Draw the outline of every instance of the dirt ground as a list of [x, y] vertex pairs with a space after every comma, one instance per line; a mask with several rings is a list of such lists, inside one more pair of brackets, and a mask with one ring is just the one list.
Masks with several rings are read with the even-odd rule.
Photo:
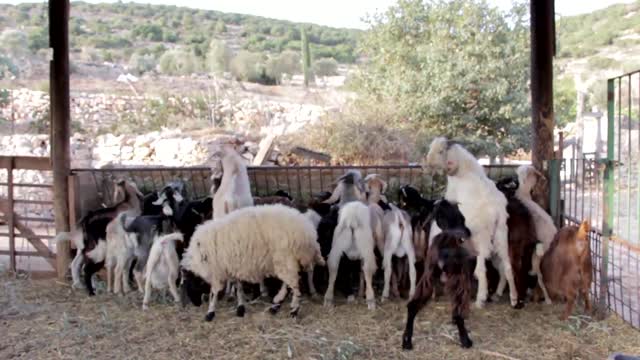
[[450, 321], [448, 303], [443, 299], [425, 308], [417, 318], [413, 352], [403, 351], [400, 346], [406, 313], [404, 302], [398, 300], [382, 304], [374, 311], [368, 311], [363, 301], [351, 305], [337, 297], [335, 309], [322, 308], [321, 299], [303, 299], [300, 320], [289, 319], [286, 308], [274, 317], [267, 312], [268, 304], [259, 301], [250, 304], [245, 318], [235, 317], [233, 304], [223, 300], [212, 323], [203, 322], [206, 308], [189, 306], [183, 309], [170, 303], [169, 297], [155, 296], [149, 311], [141, 311], [141, 294], [134, 293], [121, 297], [99, 291], [96, 297], [90, 298], [82, 291], [72, 290], [69, 285], [50, 280], [35, 280], [2, 274], [0, 278], [0, 359], [203, 359], [445, 359], [586, 359], [601, 360], [617, 350], [640, 355], [640, 332], [613, 315], [601, 323], [578, 313], [565, 323], [557, 320], [563, 305], [528, 304], [523, 311], [512, 310], [506, 303], [490, 304], [483, 310], [473, 309], [467, 324], [474, 342], [473, 349], [463, 350], [457, 343], [457, 331]]

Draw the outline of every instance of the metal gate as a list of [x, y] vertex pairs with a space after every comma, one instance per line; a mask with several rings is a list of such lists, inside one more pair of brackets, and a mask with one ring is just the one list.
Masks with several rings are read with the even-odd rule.
[[[607, 80], [607, 115], [606, 128], [601, 128], [598, 120], [597, 129], [583, 129], [581, 138], [595, 143], [595, 151], [585, 153], [578, 151], [581, 156], [572, 156], [551, 162], [550, 169], [555, 169], [559, 172], [552, 178], [552, 194], [556, 193], [555, 205], [564, 224], [576, 224], [587, 218], [592, 223], [591, 246], [594, 269], [594, 282], [592, 293], [603, 311], [612, 310], [635, 327], [640, 328], [640, 143], [640, 70]], [[598, 133], [598, 139], [590, 138], [586, 135]], [[607, 139], [600, 140], [600, 134], [604, 134]]]

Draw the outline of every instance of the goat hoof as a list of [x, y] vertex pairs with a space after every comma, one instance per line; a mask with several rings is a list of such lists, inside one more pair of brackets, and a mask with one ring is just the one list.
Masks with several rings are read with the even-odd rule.
[[355, 296], [353, 295], [349, 295], [347, 298], [347, 303], [354, 303], [355, 301]]
[[81, 289], [82, 287], [82, 283], [80, 282], [73, 282], [71, 286], [72, 289]]
[[332, 307], [333, 305], [333, 299], [329, 299], [325, 298], [324, 303], [324, 307]]
[[143, 304], [142, 307], [142, 309], [143, 311], [147, 311], [149, 308], [147, 304]]
[[269, 308], [269, 312], [273, 315], [277, 314], [281, 306], [281, 304], [274, 304]]
[[475, 303], [475, 307], [479, 309], [480, 309], [484, 308], [485, 304], [485, 302], [481, 300], [477, 300]]
[[545, 304], [550, 305], [552, 304], [552, 301], [549, 299], [545, 299]]
[[214, 319], [215, 315], [215, 312], [213, 311], [208, 313], [207, 313], [205, 317], [205, 321], [210, 322]]
[[412, 350], [413, 348], [412, 342], [410, 338], [406, 337], [403, 337], [402, 348], [405, 350]]
[[243, 305], [239, 305], [236, 310], [236, 315], [239, 317], [244, 317], [245, 313], [245, 306]]
[[523, 301], [522, 300], [518, 300], [513, 307], [515, 309], [523, 309], [525, 305]]
[[295, 309], [290, 312], [290, 317], [296, 319], [298, 316], [299, 311], [299, 307]]
[[473, 344], [472, 340], [468, 337], [461, 339], [461, 347], [463, 348], [467, 348], [467, 349], [472, 347], [473, 345]]
[[367, 300], [367, 306], [369, 310], [375, 310], [376, 306], [375, 300]]

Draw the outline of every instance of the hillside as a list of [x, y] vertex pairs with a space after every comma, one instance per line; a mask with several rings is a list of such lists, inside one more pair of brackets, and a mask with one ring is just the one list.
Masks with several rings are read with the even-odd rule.
[[[89, 63], [94, 64], [113, 63], [126, 66], [139, 73], [153, 70], [158, 66], [163, 74], [177, 75], [208, 70], [222, 66], [220, 70], [243, 69], [243, 62], [263, 62], [267, 72], [289, 74], [298, 72], [296, 58], [301, 49], [300, 26], [306, 26], [313, 59], [331, 58], [342, 65], [356, 62], [356, 45], [360, 30], [333, 28], [311, 24], [303, 24], [254, 16], [168, 6], [129, 3], [97, 4], [73, 2], [71, 7], [70, 28], [70, 42], [72, 66]], [[46, 55], [41, 52], [48, 47], [47, 11], [45, 3], [12, 5], [0, 4], [0, 45], [9, 58], [0, 55], [0, 74], [3, 64], [10, 72], [19, 71], [22, 77], [42, 77], [42, 71], [38, 71]], [[238, 57], [240, 64], [232, 64], [233, 57]]]
[[586, 97], [585, 101], [586, 111], [590, 110], [592, 106], [597, 106], [601, 109], [606, 108], [606, 79], [640, 69], [640, 0], [630, 4], [617, 4], [591, 13], [576, 16], [559, 18], [556, 23], [557, 43], [557, 54], [555, 62], [557, 67], [556, 80], [556, 105], [573, 110], [567, 119], [561, 119], [561, 123], [575, 118], [575, 106], [576, 90], [584, 93]]

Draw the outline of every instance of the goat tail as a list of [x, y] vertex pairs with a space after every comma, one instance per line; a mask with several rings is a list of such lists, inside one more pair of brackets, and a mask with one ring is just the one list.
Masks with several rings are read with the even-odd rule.
[[159, 237], [157, 241], [160, 242], [180, 241], [181, 243], [184, 239], [183, 234], [179, 232], [176, 232], [169, 234]]
[[470, 280], [467, 272], [463, 270], [461, 273], [451, 274], [447, 274], [447, 279], [445, 285], [445, 289], [451, 299], [452, 313], [463, 317], [464, 319], [468, 315], [470, 308]]

